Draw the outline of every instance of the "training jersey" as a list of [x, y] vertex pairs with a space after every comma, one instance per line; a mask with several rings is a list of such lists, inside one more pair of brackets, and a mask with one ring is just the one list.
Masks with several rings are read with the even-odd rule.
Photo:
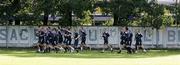
[[136, 33], [135, 38], [136, 41], [142, 41], [141, 38], [143, 37], [141, 33]]
[[104, 40], [108, 40], [109, 35], [110, 37], [109, 33], [105, 33], [104, 31], [102, 38], [103, 36]]

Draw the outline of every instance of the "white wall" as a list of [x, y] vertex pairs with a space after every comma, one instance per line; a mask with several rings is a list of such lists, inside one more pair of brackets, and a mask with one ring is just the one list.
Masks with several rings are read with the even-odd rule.
[[[166, 29], [161, 29], [157, 31], [157, 30], [150, 27], [129, 27], [129, 29], [133, 32], [134, 36], [136, 31], [137, 33], [138, 29], [143, 35], [143, 39], [142, 37], [143, 43], [144, 44], [146, 48], [147, 47], [155, 48], [155, 45], [159, 45], [159, 47], [168, 48], [180, 48], [180, 28], [170, 27], [164, 28]], [[34, 34], [35, 29], [36, 31], [37, 26], [0, 26], [0, 46], [3, 47], [30, 47], [35, 43], [36, 43], [38, 39]], [[94, 47], [98, 47], [96, 48], [102, 47], [103, 42], [103, 38], [101, 37], [102, 33], [102, 32], [107, 31], [110, 33], [109, 43], [116, 47], [118, 47], [118, 45], [120, 41], [120, 34], [119, 34], [122, 27], [83, 27], [85, 30], [87, 34], [87, 44], [92, 45]], [[72, 31], [80, 31], [78, 30], [82, 27], [74, 27], [73, 26]], [[133, 45], [135, 42], [133, 38], [133, 40]]]

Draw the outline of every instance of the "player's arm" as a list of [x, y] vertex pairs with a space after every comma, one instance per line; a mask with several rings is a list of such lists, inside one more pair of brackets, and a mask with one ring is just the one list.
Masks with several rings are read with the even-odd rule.
[[76, 39], [79, 39], [80, 37], [79, 33], [78, 36]]

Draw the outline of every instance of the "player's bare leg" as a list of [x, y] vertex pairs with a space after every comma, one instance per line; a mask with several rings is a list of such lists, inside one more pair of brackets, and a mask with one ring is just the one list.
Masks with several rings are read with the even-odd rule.
[[105, 43], [102, 51], [103, 53], [105, 50], [106, 49], [110, 49], [112, 53], [113, 50], [112, 45], [106, 44]]
[[143, 52], [146, 52], [146, 50], [143, 45], [139, 45], [141, 46], [138, 48], [142, 49]]
[[122, 52], [122, 48], [126, 47], [125, 46], [124, 44], [120, 44], [119, 46], [119, 50], [118, 53], [121, 53]]
[[91, 50], [91, 47], [86, 45], [85, 43], [81, 43], [80, 46], [81, 51], [83, 51], [83, 49], [89, 48], [87, 49]]
[[104, 53], [105, 51], [105, 49], [107, 45], [105, 44], [104, 43], [103, 48], [101, 53]]
[[47, 47], [48, 46], [44, 43], [43, 45], [42, 43], [42, 52], [46, 52], [45, 51]]
[[67, 46], [70, 48], [70, 52], [74, 52], [75, 48], [73, 46], [69, 45]]
[[113, 52], [113, 48], [112, 45], [108, 44], [107, 43], [108, 50], [109, 48], [111, 52]]
[[37, 47], [37, 52], [41, 52], [40, 44], [38, 42], [35, 46]]
[[59, 50], [61, 51], [65, 51], [64, 47], [66, 46], [62, 44], [59, 45]]

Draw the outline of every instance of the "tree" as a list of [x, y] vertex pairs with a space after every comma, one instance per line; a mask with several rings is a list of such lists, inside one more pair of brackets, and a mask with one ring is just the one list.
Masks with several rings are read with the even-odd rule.
[[3, 17], [7, 18], [7, 19], [10, 23], [14, 21], [13, 20], [15, 21], [15, 25], [20, 25], [20, 20], [18, 19], [16, 13], [17, 15], [18, 11], [20, 11], [23, 7], [24, 9], [24, 5], [26, 1], [27, 0], [2, 0], [1, 10], [0, 8], [1, 13], [3, 16], [4, 17], [1, 16], [2, 19], [5, 19]]
[[75, 16], [79, 19], [80, 19], [79, 23], [80, 21], [81, 25], [84, 25], [81, 23], [88, 24], [92, 24], [92, 20], [91, 15], [94, 10], [94, 8], [93, 8], [96, 1], [97, 0], [73, 0], [72, 7], [73, 12]]
[[59, 3], [60, 5], [59, 0], [34, 0], [33, 4], [34, 2], [33, 7], [33, 11], [34, 15], [39, 16], [43, 14], [43, 25], [47, 25], [48, 23], [48, 19], [49, 15], [55, 15], [56, 14], [57, 6]]
[[114, 24], [112, 25], [116, 26], [119, 25], [123, 26], [127, 26], [129, 22], [130, 24], [131, 20], [135, 18], [135, 17], [139, 17], [137, 16], [142, 12], [143, 12], [144, 5], [145, 6], [147, 6], [147, 0], [112, 0], [110, 4], [110, 8], [114, 18]]
[[151, 0], [147, 8], [146, 9], [147, 14], [148, 12], [148, 17], [152, 20], [147, 22], [150, 22], [151, 25], [149, 25], [155, 28], [158, 29], [162, 26], [163, 20], [163, 18], [165, 7], [166, 6], [157, 4], [156, 0]]

